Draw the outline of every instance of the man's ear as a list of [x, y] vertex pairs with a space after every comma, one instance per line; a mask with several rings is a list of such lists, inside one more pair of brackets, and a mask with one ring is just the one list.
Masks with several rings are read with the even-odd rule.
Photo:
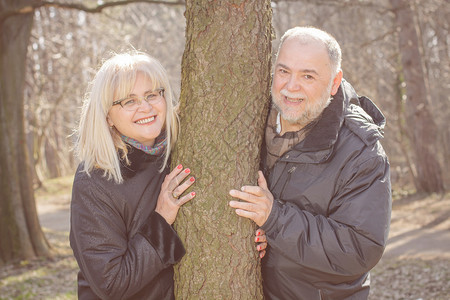
[[341, 69], [336, 75], [334, 79], [333, 78], [333, 82], [331, 91], [331, 95], [334, 96], [336, 94], [339, 87], [341, 83], [343, 77], [343, 73]]

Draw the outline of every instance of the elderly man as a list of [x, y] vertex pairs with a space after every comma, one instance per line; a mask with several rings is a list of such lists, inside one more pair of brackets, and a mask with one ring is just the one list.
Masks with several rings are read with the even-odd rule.
[[369, 292], [369, 271], [377, 264], [385, 248], [390, 224], [391, 200], [389, 161], [379, 141], [383, 136], [384, 117], [377, 107], [366, 97], [359, 97], [349, 83], [342, 79], [340, 47], [334, 38], [322, 30], [306, 27], [297, 27], [289, 30], [283, 35], [274, 66], [272, 93], [273, 107], [269, 113], [262, 152], [262, 169], [259, 173], [258, 186], [244, 186], [239, 190], [230, 190], [230, 196], [244, 201], [230, 200], [230, 206], [236, 209], [238, 215], [253, 220], [259, 227], [256, 239], [262, 258], [263, 287], [266, 299], [367, 299]]

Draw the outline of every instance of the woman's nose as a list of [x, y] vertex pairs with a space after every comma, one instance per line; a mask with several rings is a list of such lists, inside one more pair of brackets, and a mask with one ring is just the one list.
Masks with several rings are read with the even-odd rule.
[[153, 106], [148, 102], [143, 99], [140, 99], [140, 103], [138, 107], [138, 110], [141, 111], [147, 111], [151, 110]]

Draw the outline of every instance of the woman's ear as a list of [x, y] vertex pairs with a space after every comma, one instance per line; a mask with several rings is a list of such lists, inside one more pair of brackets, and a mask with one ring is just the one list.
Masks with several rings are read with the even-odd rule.
[[108, 123], [109, 127], [113, 127], [114, 125], [112, 121], [109, 116], [109, 114], [106, 118], [106, 119]]

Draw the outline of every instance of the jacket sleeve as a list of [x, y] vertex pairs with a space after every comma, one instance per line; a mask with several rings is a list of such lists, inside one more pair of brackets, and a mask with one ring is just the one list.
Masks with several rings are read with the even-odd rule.
[[[385, 156], [377, 156], [345, 168], [340, 177], [334, 196], [330, 199], [329, 214], [325, 216], [308, 212], [289, 202], [274, 200], [274, 204], [268, 220], [262, 227], [265, 231], [271, 251], [277, 252], [299, 265], [306, 276], [319, 288], [324, 280], [336, 284], [342, 283], [354, 279], [369, 271], [380, 259], [385, 247], [389, 228], [391, 208], [391, 198], [389, 172], [389, 164]], [[314, 198], [309, 200], [314, 203]]]
[[185, 252], [181, 241], [171, 226], [156, 212], [151, 213], [145, 225], [133, 236], [127, 236], [127, 229], [117, 208], [112, 205], [111, 198], [106, 191], [89, 180], [75, 181], [72, 194], [71, 213], [71, 224], [70, 243], [81, 271], [92, 289], [98, 296], [104, 299], [120, 299], [129, 297], [136, 293], [157, 276], [161, 271], [179, 261]]

